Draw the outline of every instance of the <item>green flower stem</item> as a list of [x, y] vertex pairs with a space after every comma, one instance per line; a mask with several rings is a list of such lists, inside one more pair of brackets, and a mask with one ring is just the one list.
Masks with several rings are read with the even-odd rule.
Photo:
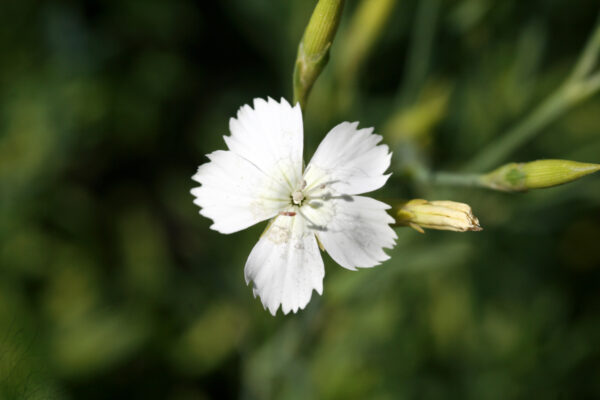
[[577, 62], [569, 79], [571, 81], [576, 81], [585, 78], [592, 70], [596, 64], [600, 50], [600, 18], [595, 29], [591, 35], [581, 56]]
[[296, 60], [293, 78], [294, 104], [299, 103], [304, 110], [308, 96], [314, 83], [328, 61], [329, 55], [329, 51], [339, 24], [344, 4], [344, 0], [319, 0], [310, 19], [298, 48], [297, 60]]
[[413, 165], [410, 171], [412, 178], [416, 181], [432, 185], [450, 186], [469, 187], [487, 187], [482, 179], [484, 175], [482, 174], [472, 174], [449, 172], [440, 171], [436, 172], [433, 172], [423, 167]]
[[340, 79], [346, 84], [354, 82], [357, 72], [362, 66], [392, 14], [392, 10], [396, 4], [397, 0], [362, 0], [358, 5], [356, 11], [350, 20], [349, 27], [344, 33], [344, 40], [340, 49], [339, 68]]
[[468, 171], [483, 171], [491, 168], [501, 163], [515, 150], [522, 144], [530, 140], [538, 134], [541, 130], [567, 111], [575, 102], [569, 101], [565, 95], [566, 90], [562, 88], [550, 96], [520, 123], [490, 144], [483, 150], [476, 155], [473, 159], [464, 166], [463, 170]]
[[340, 49], [338, 51], [336, 67], [337, 81], [340, 83], [338, 101], [339, 110], [347, 110], [354, 104], [359, 74], [369, 55], [377, 42], [388, 22], [393, 14], [393, 10], [398, 0], [361, 0], [358, 5], [348, 24], [348, 28], [343, 33], [343, 38]]
[[449, 186], [478, 187], [487, 187], [482, 181], [482, 175], [478, 174], [466, 174], [446, 172], [438, 172], [432, 175], [430, 181], [434, 184]]
[[580, 94], [583, 98], [587, 98], [596, 93], [600, 88], [600, 72], [597, 72], [586, 80], [586, 82], [579, 84], [583, 86], [580, 90], [581, 92]]
[[414, 102], [425, 81], [430, 62], [440, 6], [440, 0], [423, 0], [418, 3], [417, 12], [411, 35], [411, 39], [404, 76], [400, 87], [398, 91], [397, 104], [405, 106]]
[[596, 93], [600, 88], [600, 72], [586, 77], [595, 66], [600, 50], [600, 24], [598, 24], [592, 34], [584, 51], [580, 57], [569, 78], [552, 94], [521, 122], [487, 146], [465, 165], [464, 170], [469, 171], [482, 171], [493, 167], [506, 160], [506, 158], [520, 146], [534, 138], [545, 127], [563, 115], [573, 107]]

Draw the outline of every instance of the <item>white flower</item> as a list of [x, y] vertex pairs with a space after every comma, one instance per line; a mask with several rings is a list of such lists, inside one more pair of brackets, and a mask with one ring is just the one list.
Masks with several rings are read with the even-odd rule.
[[343, 122], [332, 129], [322, 141], [308, 166], [303, 170], [303, 124], [300, 106], [291, 107], [283, 98], [280, 103], [270, 99], [254, 99], [254, 109], [247, 104], [240, 108], [236, 118], [230, 118], [231, 136], [224, 136], [229, 151], [214, 151], [208, 155], [210, 162], [201, 165], [193, 178], [202, 185], [191, 190], [195, 198], [194, 203], [201, 207], [200, 214], [215, 221], [211, 228], [225, 234], [236, 232], [262, 221], [272, 219], [269, 226], [251, 252], [245, 266], [245, 277], [248, 284], [252, 281], [254, 296], [259, 295], [264, 305], [274, 316], [280, 305], [284, 314], [304, 308], [310, 300], [313, 289], [322, 294], [324, 266], [319, 250], [319, 243], [339, 265], [351, 270], [375, 266], [389, 258], [382, 249], [393, 247], [397, 235], [388, 225], [394, 221], [386, 212], [389, 206], [371, 198], [356, 195], [376, 190], [384, 185], [389, 176], [384, 174], [390, 164], [391, 156], [386, 145], [377, 145], [383, 137], [373, 134], [373, 128], [358, 129], [358, 123]]

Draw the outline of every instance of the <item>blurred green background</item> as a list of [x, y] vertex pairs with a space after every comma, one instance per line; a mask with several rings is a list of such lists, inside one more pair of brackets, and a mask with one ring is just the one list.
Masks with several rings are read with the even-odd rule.
[[[569, 185], [523, 194], [506, 194], [474, 189], [433, 187], [412, 181], [405, 167], [417, 159], [437, 170], [455, 170], [531, 110], [566, 77], [594, 26], [599, 7], [596, 0], [401, 0], [380, 2], [385, 9], [374, 28], [353, 21], [361, 2], [348, 0], [329, 64], [315, 85], [305, 116], [306, 160], [331, 126], [345, 120], [361, 120], [361, 126], [374, 126], [394, 150], [394, 176], [376, 197], [391, 199], [418, 197], [469, 202], [485, 230], [479, 233], [416, 232], [402, 227], [391, 260], [377, 268], [355, 272], [344, 271], [327, 257], [323, 297], [315, 296], [300, 314], [272, 317], [252, 295], [243, 278], [243, 265], [265, 224], [226, 237], [208, 229], [212, 222], [200, 216], [188, 191], [196, 184], [190, 179], [206, 153], [225, 147], [221, 136], [228, 133], [228, 119], [255, 97], [291, 98], [291, 76], [298, 43], [315, 2], [306, 0], [143, 1], [139, 0], [5, 1], [0, 2], [0, 399], [226, 399], [415, 399], [600, 398], [600, 176], [591, 176]], [[595, 96], [553, 123], [507, 161], [560, 158], [600, 162], [600, 96]]]

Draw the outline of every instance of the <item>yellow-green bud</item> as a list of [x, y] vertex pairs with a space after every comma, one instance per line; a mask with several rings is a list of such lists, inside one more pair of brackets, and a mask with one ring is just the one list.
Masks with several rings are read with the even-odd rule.
[[392, 10], [397, 0], [362, 0], [358, 6], [350, 22], [350, 26], [345, 36], [340, 58], [341, 59], [340, 66], [342, 79], [347, 80], [352, 80], [357, 71], [370, 51], [392, 13]]
[[459, 232], [472, 231], [478, 231], [482, 230], [477, 219], [473, 214], [470, 206], [466, 204], [452, 201], [429, 201], [421, 199], [413, 199], [401, 205], [396, 213], [396, 224], [408, 226], [424, 234], [423, 228], [429, 229], [446, 230]]
[[411, 142], [423, 147], [429, 145], [432, 139], [431, 134], [432, 130], [446, 115], [448, 108], [448, 102], [451, 92], [451, 86], [443, 82], [434, 82], [433, 84], [427, 85], [424, 89], [417, 102], [410, 106], [399, 109], [397, 113], [390, 118], [384, 127], [383, 131], [387, 139], [392, 145], [404, 142]]
[[507, 164], [481, 177], [482, 184], [493, 189], [507, 191], [524, 191], [530, 189], [546, 188], [559, 185], [570, 182], [597, 171], [600, 170], [600, 164], [583, 163], [566, 160], [554, 160], [541, 160], [525, 163], [513, 163]]
[[329, 51], [339, 23], [344, 4], [344, 0], [319, 0], [310, 19], [298, 48], [297, 59], [295, 65], [293, 81], [294, 89], [294, 103], [299, 102], [302, 108], [304, 108], [309, 93], [318, 76], [328, 61]]

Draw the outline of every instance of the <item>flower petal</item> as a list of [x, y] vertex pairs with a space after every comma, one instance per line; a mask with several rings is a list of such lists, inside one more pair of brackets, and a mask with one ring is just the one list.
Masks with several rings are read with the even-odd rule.
[[346, 194], [358, 194], [370, 192], [383, 186], [390, 175], [383, 175], [390, 165], [391, 157], [387, 145], [378, 145], [382, 137], [372, 133], [374, 128], [358, 129], [358, 122], [351, 123], [343, 122], [332, 129], [321, 142], [307, 168], [304, 177], [309, 187], [326, 183], [334, 186], [338, 192]]
[[242, 106], [237, 113], [237, 118], [231, 118], [229, 124], [231, 135], [224, 138], [229, 149], [249, 161], [266, 174], [276, 179], [280, 179], [286, 182], [292, 191], [302, 179], [303, 154], [303, 131], [302, 114], [299, 104], [293, 107], [284, 99], [279, 103], [270, 98], [266, 101], [257, 97], [254, 101], [254, 109], [247, 105]]
[[252, 250], [245, 266], [245, 277], [247, 283], [253, 282], [253, 293], [261, 298], [263, 306], [275, 315], [280, 305], [284, 314], [304, 308], [308, 303], [311, 297], [313, 289], [322, 294], [322, 282], [325, 274], [323, 261], [314, 235], [307, 227], [304, 219], [297, 215], [292, 217], [288, 216], [281, 216], [277, 217]]
[[331, 257], [339, 264], [347, 269], [354, 270], [358, 267], [365, 268], [377, 265], [390, 258], [383, 250], [384, 247], [390, 249], [395, 245], [396, 234], [389, 224], [395, 221], [385, 210], [391, 208], [386, 204], [368, 197], [346, 195], [342, 196], [329, 195], [326, 200], [312, 199], [302, 210], [302, 214], [308, 222], [308, 227], [316, 232], [317, 237]]
[[230, 151], [216, 151], [208, 155], [210, 162], [201, 165], [192, 178], [203, 186], [192, 189], [191, 193], [197, 198], [193, 202], [203, 209], [199, 212], [204, 216], [211, 219], [215, 222], [210, 228], [225, 234], [232, 233], [246, 228], [257, 223], [274, 217], [289, 204], [289, 192], [286, 185], [266, 175], [254, 165], [242, 157]]

